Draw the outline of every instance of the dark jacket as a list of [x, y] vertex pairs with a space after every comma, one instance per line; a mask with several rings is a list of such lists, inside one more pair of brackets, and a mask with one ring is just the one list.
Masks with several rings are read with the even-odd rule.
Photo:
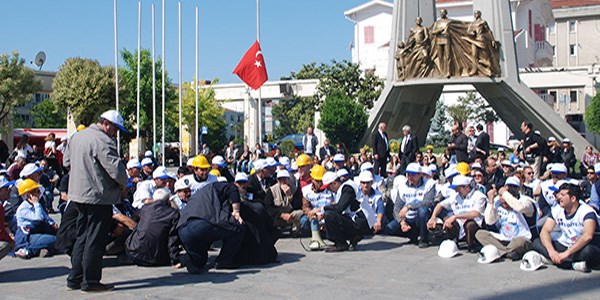
[[413, 162], [415, 161], [416, 157], [416, 153], [419, 149], [417, 136], [416, 136], [411, 133], [408, 141], [406, 145], [405, 146], [404, 152], [402, 152], [402, 144], [403, 140], [400, 141], [399, 153], [399, 157], [402, 159], [406, 158], [408, 163]]
[[[489, 155], [490, 141], [490, 137], [487, 133], [482, 131], [477, 138], [475, 145], [476, 149], [476, 157], [480, 157], [483, 159], [487, 158]], [[481, 153], [480, 150], [484, 150], [485, 154]]]
[[373, 154], [379, 156], [379, 160], [384, 160], [385, 158], [386, 160], [389, 155], [389, 148], [388, 144], [389, 142], [389, 138], [387, 144], [386, 141], [387, 137], [387, 133], [382, 133], [385, 135], [386, 139], [380, 134], [379, 130], [375, 130], [377, 131], [373, 132], [372, 139]]
[[223, 182], [215, 182], [207, 185], [191, 196], [185, 209], [181, 211], [180, 217], [177, 228], [181, 228], [190, 221], [196, 219], [202, 219], [213, 225], [224, 229], [238, 232], [244, 230], [242, 225], [231, 215], [232, 211], [231, 204], [240, 203], [240, 193], [235, 185]]
[[329, 154], [330, 156], [334, 156], [336, 153], [335, 149], [331, 146], [326, 147], [324, 146], [320, 148], [319, 153], [319, 157], [322, 162], [327, 154], [327, 152], [326, 148], [330, 149], [329, 150]]
[[[252, 193], [253, 197], [252, 196], [253, 201], [264, 203], [265, 198], [266, 196], [266, 192], [262, 187], [259, 177], [255, 174], [254, 174], [249, 177], [248, 182], [248, 187], [247, 189], [248, 193]], [[270, 178], [267, 178], [263, 179], [265, 182], [266, 189], [270, 188], [274, 183], [272, 179]]]
[[575, 156], [574, 149], [573, 147], [568, 148], [570, 149], [563, 148], [562, 152], [561, 153], [562, 159], [566, 167], [567, 166], [569, 168], [573, 168], [575, 165], [577, 160]]
[[140, 219], [136, 227], [126, 241], [126, 248], [128, 255], [132, 257], [136, 263], [144, 265], [151, 265], [156, 266], [161, 265], [173, 265], [179, 262], [178, 258], [179, 252], [179, 242], [177, 230], [177, 226], [179, 219], [179, 212], [171, 207], [168, 202], [161, 201], [153, 203], [149, 205], [145, 205], [138, 211]]
[[452, 135], [452, 136], [450, 144], [451, 143], [455, 144], [455, 148], [451, 149], [451, 153], [455, 154], [458, 162], [468, 162], [468, 155], [467, 151], [468, 143], [468, 138], [464, 133], [460, 132], [456, 133], [458, 134]]

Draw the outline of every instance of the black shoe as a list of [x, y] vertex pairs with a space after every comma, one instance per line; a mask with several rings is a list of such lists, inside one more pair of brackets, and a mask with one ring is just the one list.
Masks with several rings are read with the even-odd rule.
[[418, 248], [428, 248], [429, 246], [429, 242], [423, 241], [422, 241], [418, 243]]
[[344, 244], [335, 244], [334, 246], [330, 246], [326, 248], [325, 247], [325, 252], [333, 253], [334, 252], [341, 252], [349, 250], [349, 246], [347, 244], [343, 243]]
[[350, 246], [349, 244], [348, 249], [349, 251], [353, 251], [355, 250], [358, 243], [362, 240], [363, 236], [359, 235], [360, 236], [355, 236], [351, 238], [350, 239]]
[[81, 285], [80, 283], [76, 284], [77, 283], [72, 283], [68, 282], [66, 286], [67, 288], [67, 290], [71, 291], [75, 290], [79, 290], [81, 289]]
[[521, 260], [522, 256], [515, 252], [508, 252], [506, 255], [507, 258], [512, 260], [513, 261], [517, 261]]
[[477, 247], [478, 246], [474, 247], [470, 247], [468, 248], [468, 252], [471, 253], [476, 254], [474, 253], [479, 253], [482, 247]]
[[215, 264], [215, 269], [219, 270], [220, 269], [236, 269], [240, 268], [240, 265], [232, 262], [218, 262], [216, 263]]
[[182, 255], [180, 258], [180, 262], [185, 266], [189, 274], [199, 274], [203, 272], [204, 270], [203, 268], [199, 267], [192, 262], [188, 255]]
[[110, 284], [106, 284], [99, 283], [84, 287], [86, 288], [82, 287], [80, 292], [87, 293], [98, 293], [111, 291], [114, 289], [114, 285]]

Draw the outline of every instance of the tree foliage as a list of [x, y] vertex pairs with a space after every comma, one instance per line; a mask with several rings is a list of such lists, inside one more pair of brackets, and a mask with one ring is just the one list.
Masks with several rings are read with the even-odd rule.
[[34, 122], [34, 127], [41, 128], [66, 128], [66, 113], [57, 109], [51, 99], [46, 99], [39, 103], [34, 106], [31, 112]]
[[587, 107], [585, 113], [585, 123], [589, 131], [596, 133], [600, 133], [600, 93], [597, 93], [592, 99], [590, 103]]
[[96, 121], [100, 114], [105, 111], [115, 107], [115, 93], [114, 72], [112, 67], [102, 67], [97, 60], [87, 59], [77, 57], [67, 59], [64, 64], [60, 67], [53, 82], [53, 93], [51, 98], [56, 109], [66, 112], [68, 107], [76, 124], [83, 124], [88, 125]]
[[450, 139], [450, 133], [446, 127], [450, 123], [448, 117], [446, 113], [447, 107], [442, 101], [437, 101], [436, 106], [436, 110], [434, 115], [431, 120], [429, 132], [427, 138], [427, 143], [435, 146], [436, 147], [445, 147], [448, 143]]
[[[121, 57], [124, 63], [119, 69], [119, 77], [121, 94], [120, 103], [120, 111], [125, 119], [125, 123], [128, 128], [135, 128], [136, 122], [137, 100], [137, 51], [132, 52], [124, 48], [121, 52]], [[142, 49], [140, 57], [140, 135], [149, 137], [147, 148], [151, 149], [152, 138], [153, 107], [152, 102], [153, 98], [152, 79], [152, 57], [150, 52], [146, 49]], [[173, 111], [177, 112], [176, 118], [169, 118], [165, 119], [165, 138], [167, 142], [174, 141], [179, 141], [178, 121], [178, 101], [177, 92], [167, 74], [165, 74], [166, 99], [165, 104], [165, 111]], [[161, 60], [157, 59], [155, 62], [156, 67], [155, 71], [156, 97], [156, 122], [157, 140], [162, 133], [162, 77]]]
[[464, 125], [468, 122], [481, 122], [486, 124], [500, 120], [497, 115], [485, 100], [477, 96], [475, 92], [470, 91], [465, 94], [467, 95], [458, 97], [457, 103], [448, 107], [448, 112], [453, 121]]
[[32, 95], [43, 88], [40, 80], [36, 79], [34, 71], [25, 66], [25, 60], [19, 57], [19, 53], [15, 50], [12, 55], [4, 54], [0, 55], [0, 122], [2, 122], [15, 106], [26, 103], [32, 99]]
[[275, 120], [279, 121], [279, 125], [274, 128], [274, 138], [277, 139], [290, 134], [304, 133], [309, 126], [314, 126], [314, 115], [319, 101], [314, 97], [294, 97], [291, 99], [281, 99], [278, 104], [272, 107], [272, 112]]
[[321, 108], [321, 119], [317, 127], [323, 131], [333, 144], [340, 143], [344, 143], [349, 150], [354, 151], [358, 149], [360, 139], [367, 127], [368, 116], [366, 112], [365, 107], [361, 104], [357, 103], [341, 91], [333, 90], [324, 101]]
[[[224, 111], [217, 102], [215, 96], [215, 92], [211, 85], [218, 83], [218, 80], [213, 80], [210, 85], [206, 86], [202, 85], [198, 86], [199, 90], [198, 97], [199, 127], [208, 126], [208, 134], [203, 136], [203, 141], [207, 143], [210, 149], [217, 150], [222, 148], [227, 142], [226, 135], [225, 137], [227, 123], [224, 117]], [[191, 134], [195, 135], [195, 94], [193, 82], [189, 83], [185, 83], [183, 87], [182, 104], [182, 113], [183, 123], [187, 125]], [[173, 110], [168, 112], [168, 118], [179, 120], [178, 110]]]

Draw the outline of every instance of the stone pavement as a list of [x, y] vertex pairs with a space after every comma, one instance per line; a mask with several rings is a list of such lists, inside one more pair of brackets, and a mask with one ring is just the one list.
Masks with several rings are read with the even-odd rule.
[[[533, 272], [520, 271], [518, 262], [505, 261], [488, 265], [477, 264], [477, 255], [466, 253], [448, 260], [437, 257], [437, 246], [419, 250], [415, 245], [405, 245], [405, 239], [393, 237], [379, 236], [362, 241], [358, 246], [357, 251], [340, 253], [305, 252], [297, 239], [282, 239], [277, 243], [281, 264], [235, 270], [220, 270], [210, 269], [206, 274], [190, 275], [184, 269], [176, 270], [169, 267], [150, 268], [131, 266], [118, 266], [114, 257], [105, 258], [103, 282], [116, 284], [114, 292], [94, 295], [84, 295], [77, 291], [66, 291], [65, 281], [70, 265], [68, 256], [62, 255], [51, 258], [35, 258], [27, 261], [16, 258], [6, 257], [0, 261], [0, 298], [20, 299], [113, 298], [208, 299], [391, 299], [423, 298], [436, 299], [530, 299], [553, 298], [598, 299], [600, 295], [600, 271], [584, 274], [579, 272], [562, 270], [552, 266]], [[210, 252], [212, 260], [217, 252]]]

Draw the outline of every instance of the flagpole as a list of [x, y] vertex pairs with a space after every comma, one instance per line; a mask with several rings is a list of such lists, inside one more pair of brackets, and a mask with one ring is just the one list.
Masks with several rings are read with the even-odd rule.
[[156, 72], [155, 59], [155, 5], [156, 4], [152, 3], [152, 49], [152, 88], [153, 98], [152, 96], [153, 101], [152, 105], [153, 111], [153, 142], [151, 148], [153, 152], [153, 157], [157, 157], [155, 146], [156, 144], [156, 80], [155, 76]]
[[195, 61], [195, 118], [195, 154], [198, 154], [199, 150], [199, 146], [198, 135], [199, 131], [198, 127], [199, 123], [198, 108], [198, 99], [199, 95], [198, 95], [199, 65], [198, 49], [199, 45], [199, 30], [198, 5], [195, 9], [196, 15], [196, 33], [195, 40], [196, 38]]
[[[258, 92], [258, 141], [262, 148], [262, 92], [261, 94], [262, 87], [259, 87]], [[260, 0], [256, 0], [256, 26], [257, 40], [260, 44]]]
[[136, 117], [136, 142], [137, 144], [136, 149], [137, 153], [135, 155], [139, 158], [140, 150], [140, 86], [141, 68], [140, 63], [141, 65], [141, 9], [142, 7], [141, 0], [138, 0], [138, 35], [137, 46], [138, 50], [137, 57], [137, 82]]
[[[114, 0], [114, 11], [113, 15], [114, 21], [114, 57], [115, 79], [115, 87], [116, 107], [116, 111], [119, 112], [119, 88], [118, 65], [118, 47], [117, 14], [117, 0]], [[120, 153], [120, 133], [118, 130], [117, 135], [117, 153]]]
[[179, 166], [182, 166], [183, 152], [183, 145], [182, 143], [183, 139], [182, 116], [182, 90], [183, 86], [182, 77], [182, 42], [181, 31], [182, 33], [181, 26], [181, 0], [178, 3], [178, 43], [179, 47], [178, 63], [179, 71], [178, 69], [179, 80], [178, 78], [179, 84], [178, 83], [179, 91], [179, 162], [180, 162]]
[[161, 23], [162, 29], [162, 45], [161, 52], [162, 50], [161, 66], [162, 80], [161, 78], [162, 96], [162, 141], [161, 145], [162, 161], [162, 165], [165, 166], [165, 107], [165, 99], [166, 95], [165, 88], [165, 72], [166, 74], [165, 67], [165, 0], [162, 0], [162, 25]]

